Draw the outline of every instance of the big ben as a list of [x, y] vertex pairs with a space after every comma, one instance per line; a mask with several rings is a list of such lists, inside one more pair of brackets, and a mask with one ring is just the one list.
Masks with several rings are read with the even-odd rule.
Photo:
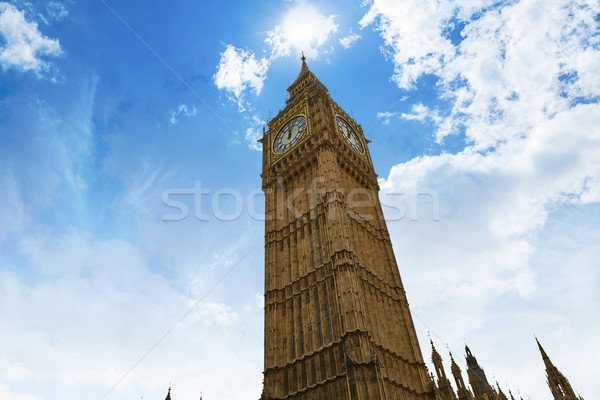
[[286, 105], [270, 122], [261, 140], [263, 151], [262, 187], [266, 198], [265, 258], [264, 399], [337, 399], [341, 400], [376, 399], [433, 399], [431, 383], [420, 349], [412, 318], [378, 197], [379, 188], [363, 130], [330, 96], [328, 90], [309, 69], [303, 56], [301, 71], [288, 90]]

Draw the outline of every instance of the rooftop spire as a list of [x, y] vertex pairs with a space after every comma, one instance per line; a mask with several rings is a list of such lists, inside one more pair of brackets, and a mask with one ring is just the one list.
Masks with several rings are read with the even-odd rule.
[[534, 336], [539, 349], [543, 359], [546, 368], [550, 368], [554, 367], [550, 359], [546, 353], [544, 349], [536, 336]]
[[[550, 359], [541, 345], [536, 336], [535, 338], [537, 343], [546, 367], [547, 381], [554, 398], [555, 399], [560, 399], [577, 400], [578, 398], [567, 379], [552, 363]], [[578, 400], [582, 400], [581, 395]]]
[[171, 388], [169, 385], [168, 392], [168, 393], [165, 399], [166, 400], [171, 400], [170, 391], [171, 393]]
[[539, 341], [537, 337], [535, 336], [534, 335], [537, 344], [544, 360], [549, 359], [549, 358], [546, 353]]

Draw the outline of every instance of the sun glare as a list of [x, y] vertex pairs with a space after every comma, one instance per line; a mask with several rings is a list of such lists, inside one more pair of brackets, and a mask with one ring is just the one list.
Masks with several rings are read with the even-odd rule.
[[314, 5], [304, 3], [296, 6], [285, 16], [281, 24], [270, 35], [272, 40], [278, 44], [278, 52], [276, 56], [287, 54], [291, 51], [304, 51], [307, 57], [314, 58], [318, 55], [318, 48], [325, 43], [329, 35], [337, 30], [337, 24], [334, 23], [335, 15], [331, 15], [327, 17], [318, 10]]

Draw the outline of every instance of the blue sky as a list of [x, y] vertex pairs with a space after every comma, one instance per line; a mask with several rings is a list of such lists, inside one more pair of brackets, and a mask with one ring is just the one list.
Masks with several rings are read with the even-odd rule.
[[[0, 399], [162, 398], [171, 382], [174, 398], [235, 399], [260, 396], [262, 363], [263, 224], [261, 215], [259, 138], [264, 124], [285, 106], [286, 89], [300, 71], [299, 51], [304, 51], [310, 68], [328, 88], [333, 98], [361, 124], [368, 137], [398, 263], [408, 294], [425, 358], [429, 361], [428, 330], [438, 349], [447, 347], [461, 360], [466, 340], [489, 376], [495, 376], [502, 387], [535, 399], [549, 396], [533, 333], [537, 334], [555, 363], [585, 399], [600, 395], [595, 364], [600, 355], [598, 342], [600, 303], [600, 75], [600, 6], [593, 0], [513, 1], [466, 0], [218, 2], [0, 1], [0, 327]], [[163, 202], [165, 193], [188, 193], [198, 186], [208, 191], [197, 205], [189, 194], [169, 197], [188, 206], [187, 219], [166, 221], [178, 211]]]

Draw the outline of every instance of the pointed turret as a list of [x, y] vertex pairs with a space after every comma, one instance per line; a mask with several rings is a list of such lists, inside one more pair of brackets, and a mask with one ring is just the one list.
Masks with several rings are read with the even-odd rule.
[[504, 393], [500, 387], [497, 381], [496, 382], [496, 386], [498, 390], [498, 396], [500, 400], [508, 400], [507, 396]]
[[440, 355], [437, 351], [431, 339], [430, 341], [432, 349], [432, 363], [433, 363], [438, 380], [442, 379], [446, 379], [446, 377], [442, 362], [442, 359]]
[[540, 341], [534, 336], [535, 337], [535, 341], [538, 345], [539, 350], [540, 348], [540, 353], [542, 353], [542, 358], [544, 361], [545, 366], [546, 364], [546, 368], [550, 367], [554, 367], [554, 365], [552, 365], [552, 361], [550, 361], [550, 358], [540, 343]]
[[450, 353], [451, 361], [451, 371], [454, 377], [455, 382], [458, 390], [458, 400], [470, 400], [473, 398], [472, 395], [465, 385], [460, 368], [453, 358], [452, 353]]
[[432, 349], [432, 362], [434, 366], [438, 380], [437, 379], [437, 384], [439, 391], [440, 399], [445, 400], [456, 400], [456, 396], [452, 388], [449, 380], [447, 379], [443, 365], [442, 359], [440, 355], [437, 351], [432, 341], [430, 340], [431, 345]]
[[571, 386], [568, 380], [553, 364], [538, 340], [536, 336], [536, 340], [546, 368], [547, 378], [547, 382], [552, 393], [554, 400], [582, 400], [582, 398], [577, 396]]
[[165, 399], [166, 400], [171, 400], [170, 391], [171, 393], [171, 386], [170, 388], [169, 386], [167, 395]]
[[542, 356], [546, 369], [551, 368], [555, 368], [550, 359], [546, 353], [544, 349], [537, 338], [536, 336], [535, 339], [538, 346], [540, 352]]

